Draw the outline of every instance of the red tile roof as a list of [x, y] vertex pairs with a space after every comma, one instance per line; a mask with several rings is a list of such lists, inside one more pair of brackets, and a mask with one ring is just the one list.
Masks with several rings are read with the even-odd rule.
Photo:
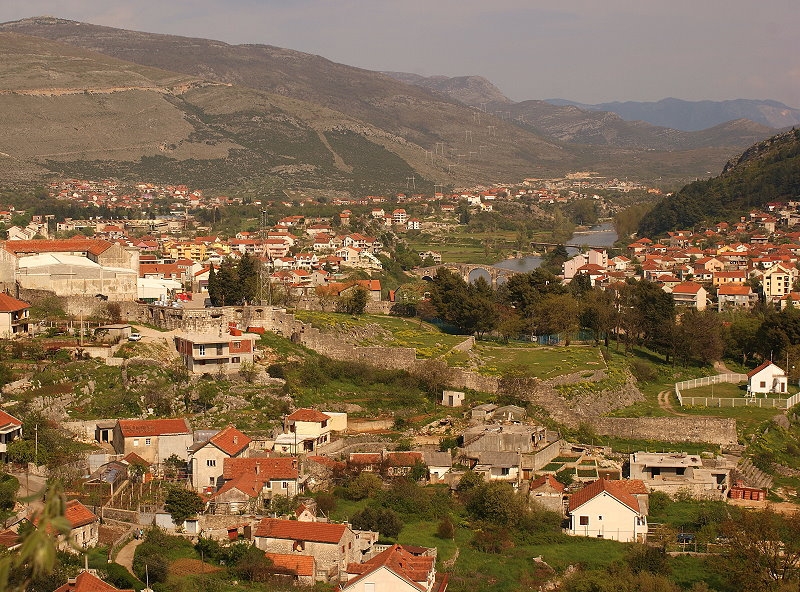
[[6, 529], [0, 533], [0, 546], [10, 549], [16, 547], [21, 544], [21, 541], [18, 533], [10, 529]]
[[317, 422], [321, 423], [330, 419], [330, 416], [314, 409], [303, 408], [295, 411], [286, 418], [289, 420], [307, 422]]
[[16, 312], [30, 307], [29, 303], [17, 299], [9, 295], [0, 292], [0, 312]]
[[176, 418], [174, 419], [138, 420], [117, 420], [124, 438], [132, 437], [151, 436], [183, 434], [191, 434], [188, 423], [184, 418]]
[[211, 443], [230, 456], [234, 456], [242, 452], [253, 440], [233, 426], [229, 425], [212, 437], [209, 441]]
[[359, 574], [342, 586], [342, 591], [347, 589], [371, 573], [381, 568], [385, 567], [418, 589], [426, 590], [429, 575], [433, 569], [434, 557], [425, 555], [414, 555], [397, 543], [369, 560], [361, 564], [349, 564], [347, 570], [351, 574]]
[[76, 252], [85, 252], [97, 255], [102, 253], [112, 246], [111, 242], [100, 239], [91, 239], [71, 238], [69, 239], [57, 239], [49, 240], [45, 239], [23, 240], [17, 240], [5, 241], [4, 248], [8, 251], [15, 254], [20, 253]]
[[272, 561], [273, 566], [282, 572], [286, 571], [300, 576], [304, 576], [313, 577], [315, 570], [315, 558], [312, 556], [271, 553], [270, 553], [265, 553], [266, 557]]
[[243, 474], [249, 474], [256, 475], [266, 480], [289, 479], [298, 479], [298, 462], [296, 457], [281, 457], [279, 458], [225, 458], [223, 464], [223, 480], [229, 480], [234, 479]]
[[673, 289], [673, 294], [697, 294], [702, 287], [700, 284], [693, 282], [686, 282], [676, 285]]
[[571, 512], [575, 510], [597, 496], [606, 493], [628, 507], [635, 512], [640, 512], [639, 504], [637, 500], [625, 487], [620, 485], [618, 481], [613, 481], [601, 479], [593, 482], [571, 496], [569, 503], [569, 511]]
[[116, 591], [123, 592], [133, 592], [132, 588], [121, 590], [105, 582], [96, 576], [87, 571], [83, 571], [75, 578], [74, 583], [69, 582], [54, 590], [54, 592], [112, 592]]
[[66, 503], [65, 516], [73, 528], [77, 528], [99, 520], [99, 518], [78, 500], [71, 500]]
[[564, 492], [564, 485], [557, 480], [553, 476], [548, 474], [540, 477], [532, 481], [530, 485], [530, 491], [533, 491], [537, 489], [546, 485], [554, 489], [559, 492]]
[[133, 452], [131, 452], [124, 456], [122, 460], [129, 464], [138, 465], [142, 465], [148, 467], [153, 463], [147, 461], [137, 454]]
[[0, 428], [10, 425], [21, 426], [22, 424], [21, 420], [18, 419], [4, 411], [0, 410]]
[[718, 295], [749, 295], [753, 292], [750, 286], [745, 284], [745, 285], [733, 283], [723, 284], [724, 285], [719, 286], [718, 291]]
[[622, 487], [629, 493], [634, 495], [641, 494], [648, 494], [648, 491], [643, 481], [639, 479], [622, 479], [624, 480], [614, 481], [614, 484], [618, 485]]
[[288, 520], [265, 518], [257, 525], [254, 536], [259, 537], [338, 544], [344, 535], [348, 527], [344, 524], [337, 524], [313, 522], [302, 522], [294, 520]]
[[[765, 361], [747, 374], [747, 377], [750, 378], [757, 374], [774, 363], [770, 361]], [[783, 372], [780, 368], [776, 366], [782, 372]]]

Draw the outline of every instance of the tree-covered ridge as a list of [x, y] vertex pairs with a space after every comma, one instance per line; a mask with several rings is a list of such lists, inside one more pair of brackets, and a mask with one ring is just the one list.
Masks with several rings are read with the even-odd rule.
[[674, 195], [663, 199], [642, 219], [638, 231], [641, 236], [654, 236], [672, 230], [692, 227], [700, 223], [733, 218], [747, 212], [750, 208], [759, 207], [772, 201], [781, 201], [800, 198], [800, 130], [794, 129], [753, 146], [734, 162], [729, 162], [720, 176], [687, 185]]

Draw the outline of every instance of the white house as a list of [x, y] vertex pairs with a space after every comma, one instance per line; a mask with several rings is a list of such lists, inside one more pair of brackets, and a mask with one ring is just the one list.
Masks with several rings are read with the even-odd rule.
[[252, 440], [232, 425], [228, 425], [209, 439], [195, 444], [189, 450], [189, 461], [192, 485], [195, 489], [202, 491], [208, 488], [212, 490], [221, 484], [224, 462], [226, 458], [248, 457], [249, 446]]
[[400, 545], [395, 544], [363, 563], [350, 563], [347, 569], [348, 581], [340, 585], [340, 592], [374, 592], [379, 590], [389, 592], [445, 592], [447, 578], [437, 581], [435, 567], [435, 555], [427, 553], [415, 554]]
[[788, 379], [784, 371], [772, 362], [767, 361], [748, 373], [748, 392], [754, 395], [760, 393], [780, 393], [787, 394]]
[[568, 514], [569, 525], [568, 534], [587, 537], [604, 538], [625, 542], [645, 542], [648, 530], [646, 509], [621, 481], [612, 481], [601, 479], [594, 482], [572, 495], [569, 501]]

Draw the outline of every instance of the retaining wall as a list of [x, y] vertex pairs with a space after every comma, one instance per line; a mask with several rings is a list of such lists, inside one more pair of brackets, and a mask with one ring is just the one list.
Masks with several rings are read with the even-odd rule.
[[614, 436], [620, 438], [643, 439], [673, 442], [703, 442], [721, 445], [729, 445], [738, 443], [735, 419], [703, 417], [660, 417], [618, 418], [598, 417], [589, 421], [590, 425], [599, 435]]

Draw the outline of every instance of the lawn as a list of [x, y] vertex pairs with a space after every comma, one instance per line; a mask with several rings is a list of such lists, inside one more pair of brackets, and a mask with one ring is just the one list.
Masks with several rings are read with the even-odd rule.
[[543, 380], [566, 374], [577, 372], [585, 372], [588, 378], [594, 370], [604, 370], [606, 367], [598, 348], [585, 346], [557, 347], [540, 346], [532, 344], [528, 345], [499, 346], [494, 344], [477, 343], [472, 352], [482, 360], [477, 371], [482, 374], [499, 376], [513, 368], [523, 368], [532, 375]]
[[[717, 383], [719, 384], [707, 385], [694, 388], [681, 390], [681, 394], [685, 397], [731, 398], [740, 398], [745, 399], [747, 394], [747, 387], [746, 383]], [[783, 393], [779, 394], [771, 393], [765, 397], [763, 393], [750, 400], [770, 398], [771, 399], [784, 399], [791, 396], [797, 392], [796, 388], [792, 389], [790, 388], [788, 393]]]

